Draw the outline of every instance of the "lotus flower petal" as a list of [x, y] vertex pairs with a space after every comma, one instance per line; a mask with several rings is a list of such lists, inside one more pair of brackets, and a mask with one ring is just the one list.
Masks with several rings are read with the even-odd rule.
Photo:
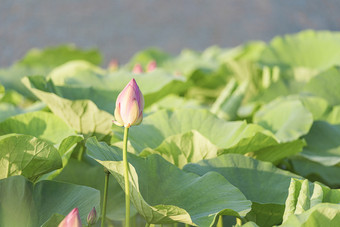
[[79, 212], [78, 208], [74, 208], [63, 220], [58, 226], [59, 227], [82, 227], [81, 218], [80, 220]]
[[116, 106], [114, 114], [115, 115], [115, 119], [114, 123], [119, 126], [129, 127], [131, 126], [140, 124], [143, 118], [142, 114], [144, 107], [144, 98], [134, 78], [128, 84], [118, 96], [116, 102]]

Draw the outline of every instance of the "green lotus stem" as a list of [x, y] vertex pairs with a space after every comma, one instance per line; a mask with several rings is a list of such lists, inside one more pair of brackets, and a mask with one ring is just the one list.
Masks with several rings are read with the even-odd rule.
[[238, 218], [237, 216], [236, 220], [236, 224], [240, 226], [242, 226], [242, 222], [241, 218]]
[[129, 127], [125, 127], [124, 132], [124, 136], [123, 157], [124, 169], [125, 187], [125, 200], [126, 212], [125, 223], [125, 227], [129, 227], [130, 215], [130, 197], [129, 178], [129, 174], [128, 176], [129, 168], [127, 158], [127, 147], [128, 133]]
[[84, 143], [83, 142], [79, 143], [80, 148], [79, 146], [79, 151], [77, 155], [77, 159], [78, 161], [82, 161], [83, 160], [84, 152]]
[[78, 158], [77, 156], [78, 161], [82, 161], [84, 150], [81, 149], [78, 154]]
[[219, 215], [218, 222], [217, 223], [217, 227], [223, 227], [223, 216], [221, 215]]
[[145, 227], [149, 227], [151, 225], [147, 222], [146, 221]]
[[106, 175], [105, 176], [105, 181], [104, 192], [103, 203], [102, 214], [101, 223], [101, 227], [104, 227], [106, 216], [107, 197], [108, 192], [108, 188], [109, 178], [110, 172], [105, 168], [104, 167], [104, 171]]

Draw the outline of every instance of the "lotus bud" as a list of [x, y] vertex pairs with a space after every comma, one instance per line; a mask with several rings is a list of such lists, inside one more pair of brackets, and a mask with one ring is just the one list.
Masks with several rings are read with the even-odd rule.
[[182, 73], [178, 71], [177, 70], [174, 74], [174, 76], [178, 77], [182, 76]]
[[147, 70], [145, 71], [150, 72], [156, 69], [157, 65], [156, 61], [153, 60], [149, 62], [147, 66]]
[[134, 74], [139, 74], [143, 73], [143, 69], [141, 65], [142, 64], [137, 63], [134, 67], [132, 71]]
[[112, 71], [117, 71], [118, 69], [118, 60], [117, 59], [113, 59], [109, 62], [108, 69], [108, 70], [114, 72]]
[[58, 226], [59, 227], [82, 227], [81, 219], [80, 218], [78, 208], [74, 208], [63, 220]]
[[87, 221], [88, 225], [94, 225], [96, 223], [97, 219], [97, 215], [95, 207], [93, 207], [91, 211], [89, 213], [87, 217]]
[[119, 126], [129, 127], [134, 125], [138, 125], [142, 122], [143, 116], [144, 98], [134, 78], [128, 84], [118, 96], [116, 102], [115, 112], [114, 113], [115, 119], [114, 123]]

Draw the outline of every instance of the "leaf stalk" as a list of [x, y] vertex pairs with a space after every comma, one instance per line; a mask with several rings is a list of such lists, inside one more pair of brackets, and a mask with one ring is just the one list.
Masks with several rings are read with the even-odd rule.
[[108, 198], [108, 187], [110, 172], [105, 168], [104, 167], [105, 177], [104, 193], [103, 202], [102, 216], [101, 221], [101, 227], [104, 227], [106, 216], [107, 196]]

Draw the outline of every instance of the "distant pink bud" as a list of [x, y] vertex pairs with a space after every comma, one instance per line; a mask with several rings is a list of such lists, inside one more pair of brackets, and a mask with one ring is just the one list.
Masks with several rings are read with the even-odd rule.
[[116, 71], [118, 68], [118, 60], [116, 59], [112, 59], [109, 63], [108, 70], [111, 71]]
[[138, 125], [142, 122], [143, 116], [144, 102], [144, 98], [134, 78], [128, 84], [118, 96], [116, 102], [115, 112], [114, 113], [115, 119], [114, 123], [119, 126], [129, 127], [134, 125]]
[[177, 71], [174, 73], [174, 76], [182, 76], [181, 72]]
[[58, 226], [59, 227], [82, 227], [81, 219], [80, 218], [78, 208], [74, 208], [63, 220]]
[[145, 71], [150, 72], [156, 69], [157, 65], [156, 61], [153, 60], [149, 62], [147, 66], [147, 70]]
[[137, 63], [137, 65], [136, 63], [132, 71], [134, 74], [139, 74], [143, 73], [143, 69], [141, 65], [142, 64]]
[[93, 207], [91, 211], [89, 213], [87, 217], [87, 223], [90, 225], [94, 225], [96, 223], [97, 219], [97, 215], [95, 207]]

